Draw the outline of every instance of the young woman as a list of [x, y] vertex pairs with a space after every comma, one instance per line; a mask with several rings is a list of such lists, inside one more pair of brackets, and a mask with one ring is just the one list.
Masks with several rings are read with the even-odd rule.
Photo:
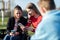
[[[27, 22], [27, 19], [26, 19], [22, 15], [23, 12], [20, 6], [17, 5], [14, 9], [14, 16], [10, 18], [9, 17], [8, 24], [7, 24], [7, 35], [4, 37], [4, 40], [27, 40], [26, 35], [25, 34], [22, 34], [23, 31], [23, 28], [20, 27], [18, 24], [21, 24], [25, 26]], [[24, 35], [25, 35], [25, 36]], [[24, 37], [23, 37], [24, 36]]]
[[[28, 15], [28, 22], [26, 26], [27, 26], [29, 31], [29, 29], [34, 32], [38, 24], [41, 22], [42, 18], [42, 17], [39, 11], [36, 6], [32, 3], [29, 3], [27, 6], [26, 11], [27, 9]], [[31, 30], [30, 26], [32, 23], [33, 28]]]

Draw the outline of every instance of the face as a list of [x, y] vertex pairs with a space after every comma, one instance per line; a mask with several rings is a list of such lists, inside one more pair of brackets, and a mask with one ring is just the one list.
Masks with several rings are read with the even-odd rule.
[[34, 10], [30, 9], [26, 9], [28, 13], [28, 16], [34, 16], [35, 12]]
[[22, 15], [22, 14], [21, 10], [19, 10], [15, 9], [14, 12], [14, 16], [19, 19]]

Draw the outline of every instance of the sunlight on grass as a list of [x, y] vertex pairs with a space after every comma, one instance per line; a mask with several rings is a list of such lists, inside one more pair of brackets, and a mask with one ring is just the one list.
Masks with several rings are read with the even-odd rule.
[[0, 16], [0, 29], [6, 29], [6, 27], [8, 20], [9, 17], [5, 17], [4, 20], [4, 24], [2, 26], [2, 18]]

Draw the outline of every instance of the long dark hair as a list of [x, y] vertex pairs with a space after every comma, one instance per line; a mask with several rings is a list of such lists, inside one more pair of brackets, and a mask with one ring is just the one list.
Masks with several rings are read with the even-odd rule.
[[31, 3], [29, 3], [26, 8], [29, 9], [31, 9], [35, 11], [37, 15], [38, 14], [41, 15], [35, 4]]

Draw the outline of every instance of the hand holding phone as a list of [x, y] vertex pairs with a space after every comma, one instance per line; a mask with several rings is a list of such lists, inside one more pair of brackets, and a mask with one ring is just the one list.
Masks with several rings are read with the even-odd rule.
[[24, 31], [25, 27], [23, 24], [20, 23], [18, 24], [23, 31]]

